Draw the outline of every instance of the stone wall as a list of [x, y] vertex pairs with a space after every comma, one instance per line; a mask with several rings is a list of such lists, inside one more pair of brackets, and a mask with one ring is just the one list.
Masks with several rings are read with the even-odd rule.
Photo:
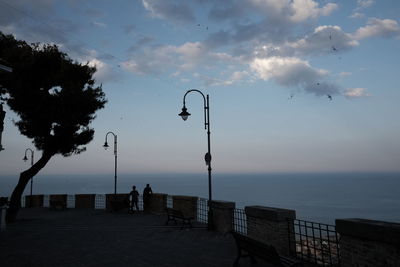
[[95, 207], [95, 194], [76, 194], [75, 197], [75, 208], [89, 208], [94, 209]]
[[167, 206], [167, 194], [153, 193], [149, 201], [149, 210], [150, 212], [158, 214], [165, 213], [165, 209]]
[[182, 211], [183, 215], [187, 217], [193, 217], [195, 221], [197, 218], [197, 205], [198, 197], [188, 196], [173, 196], [173, 208]]
[[336, 227], [337, 231], [340, 235], [340, 244], [341, 262], [343, 267], [357, 266], [368, 267], [379, 267], [383, 266], [392, 267], [396, 267], [400, 266], [400, 224], [362, 219], [338, 219], [336, 222]]
[[25, 196], [25, 206], [28, 207], [43, 207], [44, 195], [29, 195]]
[[234, 202], [218, 201], [213, 201], [211, 202], [212, 212], [212, 230], [224, 233], [232, 231], [233, 229], [234, 212], [235, 204]]
[[[247, 230], [248, 236], [261, 242], [274, 246], [278, 253], [282, 255], [290, 255], [294, 249], [294, 236], [289, 237], [288, 229], [288, 220], [292, 220], [296, 218], [296, 215], [294, 210], [283, 209], [260, 206], [247, 206], [245, 209], [247, 220]], [[289, 244], [293, 245], [293, 248], [290, 248]], [[289, 238], [293, 239], [289, 241]]]

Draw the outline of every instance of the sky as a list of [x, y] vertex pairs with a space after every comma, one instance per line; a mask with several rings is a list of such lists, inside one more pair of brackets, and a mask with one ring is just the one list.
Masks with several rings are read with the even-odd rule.
[[[362, 172], [400, 172], [399, 68], [400, 56], [400, 0], [349, 0], [343, 1], [289, 0], [136, 0], [132, 1], [84, 0], [0, 0], [0, 31], [26, 41], [56, 44], [73, 59], [97, 67], [96, 82], [102, 85], [108, 102], [92, 123], [95, 135], [86, 152], [66, 158], [54, 156], [40, 174], [105, 174], [114, 172], [113, 137], [109, 135], [110, 150], [103, 149], [106, 133], [111, 131], [118, 136], [118, 173], [207, 173], [203, 155], [207, 152], [207, 139], [203, 115], [203, 100], [200, 94], [190, 93], [186, 99], [186, 106], [192, 115], [185, 123], [179, 116], [185, 91], [196, 88], [210, 97], [211, 150], [213, 173], [247, 173]], [[29, 139], [21, 135], [12, 122], [19, 118], [5, 106], [6, 114], [2, 144], [6, 150], [0, 152], [0, 175], [15, 175], [29, 167], [30, 163], [22, 160], [26, 148], [33, 148], [35, 162], [42, 153], [36, 150]]]

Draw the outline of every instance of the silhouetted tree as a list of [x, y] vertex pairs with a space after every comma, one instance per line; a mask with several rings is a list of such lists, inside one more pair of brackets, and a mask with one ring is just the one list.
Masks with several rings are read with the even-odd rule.
[[6, 219], [10, 222], [15, 221], [19, 209], [21, 205], [21, 196], [29, 180], [39, 172], [55, 154], [60, 154], [66, 157], [86, 151], [84, 145], [88, 144], [93, 138], [94, 130], [88, 126], [95, 117], [95, 112], [104, 107], [106, 100], [101, 86], [95, 86], [93, 76], [96, 70], [94, 67], [71, 60], [68, 55], [60, 51], [57, 46], [45, 44], [28, 44], [24, 41], [15, 40], [13, 36], [0, 33], [0, 57], [12, 67], [13, 73], [0, 72], [0, 92], [3, 99], [14, 112], [19, 115], [20, 120], [15, 122], [21, 134], [31, 139], [36, 148], [42, 152], [41, 158], [30, 168], [20, 173], [19, 181], [12, 193]]

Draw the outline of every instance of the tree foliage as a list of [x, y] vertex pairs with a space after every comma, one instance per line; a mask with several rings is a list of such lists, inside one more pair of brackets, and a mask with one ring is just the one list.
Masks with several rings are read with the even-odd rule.
[[95, 131], [88, 126], [95, 117], [95, 112], [99, 109], [103, 108], [106, 101], [100, 85], [96, 87], [92, 77], [96, 69], [86, 64], [81, 64], [72, 60], [55, 45], [29, 44], [23, 41], [18, 41], [9, 35], [0, 34], [0, 57], [14, 68], [12, 73], [0, 73], [0, 83], [2, 87], [2, 94], [6, 96], [6, 101], [11, 110], [18, 114], [21, 119], [15, 123], [22, 134], [33, 140], [35, 147], [39, 150], [48, 152], [52, 154], [60, 154], [68, 156], [74, 153], [79, 153], [85, 150], [84, 145], [91, 141]]

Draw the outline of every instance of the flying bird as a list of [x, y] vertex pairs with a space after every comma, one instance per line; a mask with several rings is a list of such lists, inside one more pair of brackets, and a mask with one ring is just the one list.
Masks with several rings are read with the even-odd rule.
[[338, 51], [337, 50], [335, 46], [332, 46], [332, 50], [334, 51]]
[[328, 98], [331, 102], [332, 100], [332, 96], [328, 94], [327, 95]]

